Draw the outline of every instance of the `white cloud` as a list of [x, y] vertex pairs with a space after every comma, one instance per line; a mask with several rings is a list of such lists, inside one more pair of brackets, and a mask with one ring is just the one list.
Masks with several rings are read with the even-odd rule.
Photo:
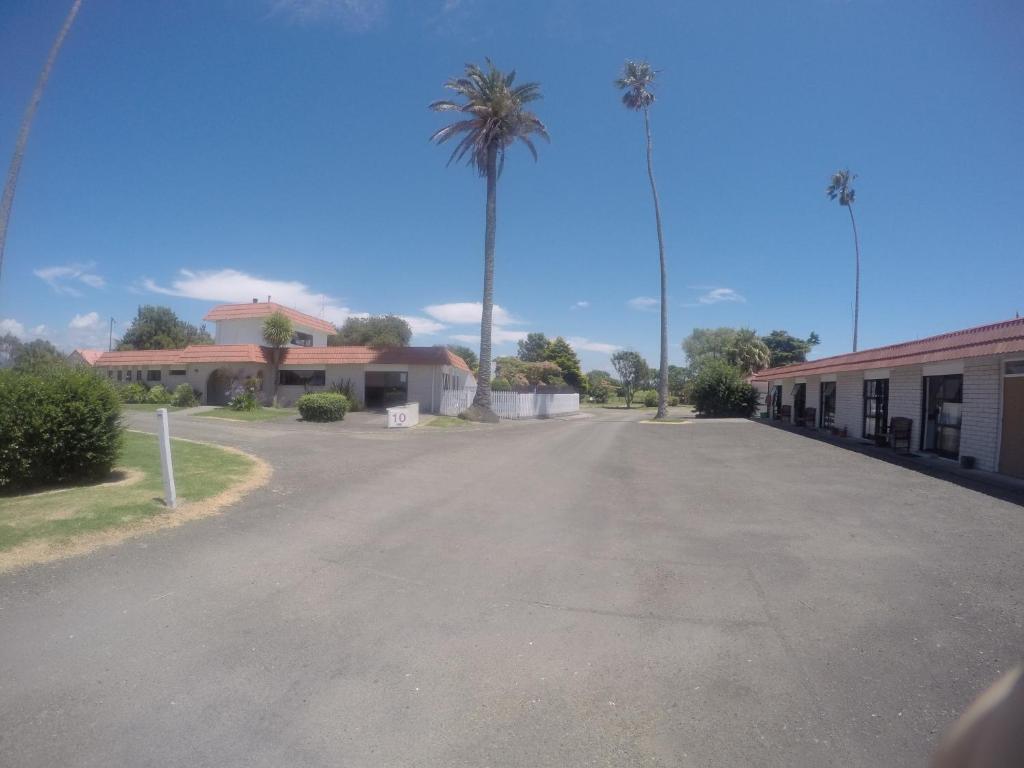
[[433, 335], [447, 328], [448, 326], [435, 320], [428, 318], [413, 316], [401, 316], [410, 326], [414, 335]]
[[242, 303], [257, 298], [264, 302], [269, 294], [272, 301], [294, 308], [316, 317], [321, 317], [339, 326], [351, 315], [365, 316], [342, 305], [337, 298], [313, 292], [308, 286], [300, 282], [265, 279], [232, 269], [194, 272], [182, 269], [169, 287], [162, 286], [147, 278], [142, 281], [142, 287], [148, 291], [165, 295], [189, 298], [212, 302]]
[[[452, 303], [431, 305], [423, 308], [425, 312], [432, 317], [441, 322], [459, 325], [477, 324], [481, 323], [482, 309], [482, 302], [458, 302]], [[495, 304], [492, 310], [492, 321], [494, 325], [499, 326], [523, 323], [500, 306]]]
[[89, 287], [98, 289], [105, 287], [105, 279], [91, 271], [96, 267], [94, 262], [82, 264], [73, 264], [52, 266], [34, 270], [34, 274], [45, 282], [58, 294], [76, 296], [81, 296], [82, 292], [74, 283], [80, 283]]
[[69, 328], [74, 329], [83, 329], [92, 328], [101, 325], [98, 313], [94, 311], [81, 315], [75, 315], [69, 323]]
[[[507, 330], [499, 327], [492, 327], [492, 344], [499, 344], [519, 341], [526, 338], [528, 332], [524, 331]], [[458, 334], [451, 336], [452, 339], [466, 343], [475, 345], [479, 345], [480, 339], [479, 334]]]
[[630, 308], [640, 311], [653, 311], [654, 308], [658, 306], [659, 300], [655, 298], [643, 296], [639, 296], [631, 299], [626, 302]]
[[706, 291], [696, 299], [696, 304], [687, 305], [689, 306], [709, 305], [726, 302], [743, 303], [747, 300], [734, 289], [723, 287], [693, 286], [692, 288], [696, 290], [701, 290]]
[[585, 309], [590, 307], [590, 302], [585, 300], [581, 300], [574, 303], [570, 308], [574, 310], [577, 309]]
[[570, 337], [566, 340], [574, 349], [584, 351], [597, 352], [609, 355], [622, 348], [613, 344], [592, 341], [583, 337]]
[[25, 337], [25, 329], [22, 323], [12, 318], [4, 318], [0, 320], [0, 335], [5, 334], [11, 334], [21, 339]]
[[271, 13], [283, 14], [295, 21], [306, 23], [323, 21], [332, 22], [339, 22], [352, 31], [367, 31], [383, 19], [387, 8], [386, 0], [270, 0]]

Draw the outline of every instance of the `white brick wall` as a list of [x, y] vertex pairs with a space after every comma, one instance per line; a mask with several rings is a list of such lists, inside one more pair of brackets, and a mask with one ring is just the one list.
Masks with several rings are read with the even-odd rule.
[[982, 358], [974, 360], [966, 360], [964, 367], [962, 423], [960, 455], [975, 457], [977, 468], [988, 471], [998, 471], [998, 436], [1000, 413], [1000, 364], [996, 358]]
[[888, 414], [890, 421], [894, 417], [905, 417], [913, 420], [913, 430], [911, 444], [911, 449], [915, 451], [920, 448], [920, 428], [922, 404], [922, 370], [920, 366], [907, 366], [890, 369]]
[[819, 426], [821, 417], [819, 377], [814, 376], [806, 378], [806, 407], [815, 409], [816, 414], [815, 421], [815, 427]]
[[845, 426], [848, 430], [848, 437], [862, 437], [863, 429], [863, 373], [859, 370], [854, 372], [842, 372], [837, 374], [836, 407], [835, 426], [841, 430]]

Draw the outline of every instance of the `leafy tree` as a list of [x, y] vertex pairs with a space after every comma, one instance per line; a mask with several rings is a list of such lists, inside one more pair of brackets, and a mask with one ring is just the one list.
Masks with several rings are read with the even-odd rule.
[[695, 410], [705, 416], [737, 416], [748, 417], [754, 413], [759, 403], [759, 395], [755, 387], [747, 382], [739, 369], [723, 360], [710, 360], [702, 367], [693, 380], [692, 397]]
[[14, 152], [9, 166], [0, 206], [0, 272], [2, 270], [7, 232], [19, 175], [35, 115], [54, 65], [81, 5], [81, 0], [74, 0], [61, 28], [53, 43], [35, 86], [27, 108], [23, 116], [16, 142]]
[[858, 348], [859, 308], [860, 298], [860, 259], [858, 234], [853, 209], [855, 193], [851, 183], [858, 177], [847, 169], [842, 169], [834, 173], [826, 190], [827, 197], [831, 200], [838, 200], [839, 204], [847, 208], [851, 220], [855, 249], [855, 294], [853, 340], [853, 351], [856, 352]]
[[682, 400], [686, 398], [686, 389], [692, 377], [690, 369], [686, 367], [671, 365], [669, 367], [669, 394]]
[[[294, 329], [292, 320], [282, 312], [276, 311], [264, 319], [262, 333], [264, 341], [272, 348], [273, 363], [272, 380], [273, 405], [276, 409], [278, 403], [279, 368], [281, 363], [282, 349], [289, 344], [294, 335]], [[252, 391], [253, 399], [255, 404], [255, 391]]]
[[213, 340], [204, 326], [197, 327], [180, 319], [169, 307], [148, 305], [138, 307], [137, 314], [125, 332], [118, 345], [118, 350], [180, 349], [192, 345], [212, 344]]
[[449, 163], [465, 159], [486, 181], [486, 199], [483, 290], [478, 382], [474, 403], [474, 415], [492, 422], [498, 420], [490, 408], [494, 254], [495, 246], [497, 181], [503, 167], [507, 148], [518, 140], [526, 146], [536, 161], [537, 155], [531, 136], [535, 135], [548, 140], [548, 133], [542, 121], [525, 106], [541, 97], [539, 83], [530, 83], [514, 86], [515, 72], [502, 73], [487, 59], [487, 71], [473, 64], [467, 65], [463, 76], [447, 80], [445, 87], [455, 92], [462, 102], [443, 100], [432, 103], [430, 109], [440, 112], [458, 112], [466, 118], [439, 129], [430, 138], [439, 145], [455, 137], [460, 137], [449, 159]]
[[619, 377], [623, 394], [627, 408], [631, 407], [634, 393], [645, 386], [650, 376], [650, 370], [646, 362], [640, 354], [634, 351], [621, 350], [612, 354], [611, 361]]
[[389, 314], [380, 316], [360, 317], [349, 316], [338, 332], [328, 338], [328, 346], [366, 346], [377, 349], [409, 346], [412, 335], [412, 330], [407, 321], [396, 315]]
[[13, 366], [15, 357], [18, 351], [21, 347], [21, 341], [14, 335], [10, 333], [5, 333], [0, 338], [0, 368]]
[[737, 329], [724, 327], [713, 329], [696, 328], [683, 342], [682, 346], [687, 356], [690, 369], [694, 374], [706, 363], [713, 360], [723, 360], [735, 366], [746, 374], [768, 367], [771, 362], [769, 349], [753, 330], [745, 328]]
[[544, 351], [544, 360], [556, 364], [562, 372], [562, 376], [566, 383], [582, 394], [587, 393], [588, 379], [583, 375], [579, 359], [572, 347], [564, 338], [558, 337], [547, 345]]
[[770, 365], [776, 367], [805, 362], [812, 348], [820, 343], [820, 339], [816, 333], [812, 332], [807, 339], [800, 339], [782, 330], [774, 330], [768, 335], [761, 338], [762, 342], [768, 347], [771, 356]]
[[744, 328], [738, 330], [726, 355], [726, 360], [741, 371], [745, 375], [767, 368], [771, 362], [771, 353], [767, 346], [752, 329]]
[[36, 374], [43, 374], [54, 367], [60, 367], [65, 365], [66, 361], [65, 357], [56, 346], [47, 340], [38, 339], [25, 343], [20, 342], [11, 359], [13, 369], [22, 372]]
[[646, 142], [647, 171], [653, 199], [659, 252], [660, 280], [660, 316], [661, 322], [660, 361], [658, 381], [658, 403], [656, 419], [665, 418], [667, 414], [668, 382], [668, 331], [667, 308], [667, 277], [664, 242], [659, 198], [653, 173], [652, 146], [649, 111], [656, 98], [652, 89], [657, 72], [646, 62], [637, 62], [626, 60], [621, 78], [615, 80], [615, 85], [625, 92], [622, 97], [623, 104], [629, 109], [643, 112]]
[[446, 345], [449, 350], [463, 359], [472, 371], [476, 372], [478, 365], [478, 359], [476, 353], [468, 347], [464, 345]]
[[601, 381], [612, 381], [612, 377], [609, 372], [599, 369], [590, 370], [586, 375], [588, 382], [588, 386], [592, 387], [596, 385]]
[[546, 354], [550, 342], [544, 334], [539, 332], [528, 333], [526, 338], [518, 341], [518, 358], [526, 362], [538, 362], [547, 359]]
[[495, 378], [505, 379], [513, 387], [562, 386], [566, 384], [561, 370], [555, 363], [547, 361], [533, 362], [524, 362], [515, 357], [500, 357], [495, 360], [496, 370]]

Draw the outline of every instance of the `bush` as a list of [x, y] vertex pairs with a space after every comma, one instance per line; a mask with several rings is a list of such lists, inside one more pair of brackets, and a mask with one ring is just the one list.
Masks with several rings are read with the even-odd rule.
[[229, 402], [229, 408], [236, 411], [253, 411], [258, 409], [260, 405], [256, 394], [259, 388], [259, 381], [250, 377], [242, 386], [237, 386], [232, 390]]
[[668, 406], [673, 407], [677, 406], [681, 403], [679, 397], [675, 396], [669, 396], [667, 402]]
[[120, 388], [118, 392], [122, 402], [129, 404], [139, 404], [148, 402], [148, 391], [145, 385], [140, 382], [133, 382]]
[[307, 393], [299, 397], [296, 404], [303, 420], [317, 422], [330, 422], [342, 420], [349, 407], [349, 401], [345, 396], [335, 392]]
[[198, 404], [199, 400], [199, 394], [188, 383], [182, 383], [175, 388], [172, 401], [173, 405], [180, 407], [192, 407]]
[[739, 370], [723, 361], [713, 360], [702, 365], [693, 382], [692, 397], [694, 407], [697, 412], [706, 416], [734, 416], [749, 417], [755, 412], [759, 403], [758, 390], [745, 380]]
[[148, 393], [147, 402], [154, 404], [170, 404], [172, 401], [172, 396], [163, 385], [157, 384], [150, 389]]
[[499, 377], [492, 380], [491, 385], [491, 391], [510, 391], [512, 388], [510, 383], [506, 378]]
[[120, 401], [113, 385], [86, 369], [53, 367], [43, 375], [0, 370], [0, 489], [12, 489], [108, 476], [119, 453], [122, 430]]
[[615, 389], [607, 380], [598, 380], [590, 384], [589, 392], [591, 400], [598, 403], [607, 403]]
[[348, 400], [348, 412], [357, 412], [363, 410], [363, 406], [356, 394], [355, 387], [351, 379], [344, 379], [339, 382], [334, 382], [329, 386], [329, 391], [343, 395]]

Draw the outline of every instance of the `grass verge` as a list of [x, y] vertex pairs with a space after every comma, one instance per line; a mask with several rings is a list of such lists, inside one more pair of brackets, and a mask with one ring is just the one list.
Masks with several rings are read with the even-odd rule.
[[228, 419], [248, 422], [274, 420], [290, 416], [298, 419], [298, 409], [262, 407], [252, 411], [240, 411], [234, 410], [229, 407], [219, 407], [213, 410], [201, 412], [195, 415], [203, 417]]
[[179, 508], [172, 510], [164, 506], [157, 439], [155, 435], [127, 431], [117, 469], [109, 481], [97, 484], [84, 484], [32, 493], [0, 497], [0, 572], [27, 565], [85, 552], [149, 530], [179, 525], [187, 520], [209, 515], [267, 480], [270, 474], [269, 466], [260, 460], [233, 449], [176, 439], [171, 441]]
[[435, 416], [428, 421], [423, 425], [430, 427], [466, 427], [470, 426], [470, 422], [457, 417], [447, 416]]

